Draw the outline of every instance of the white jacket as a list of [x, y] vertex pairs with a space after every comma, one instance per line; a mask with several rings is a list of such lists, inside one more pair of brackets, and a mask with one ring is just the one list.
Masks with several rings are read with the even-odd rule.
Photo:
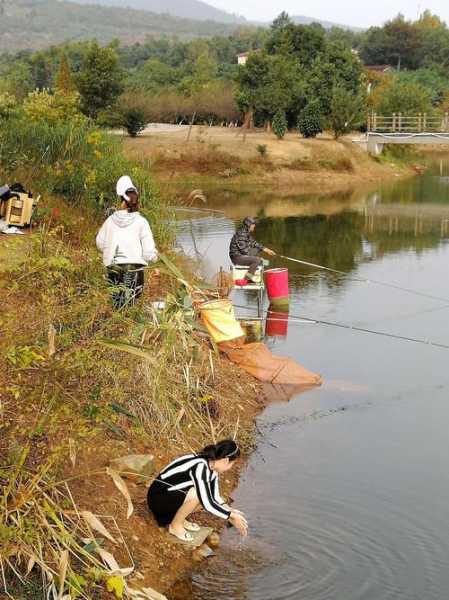
[[147, 220], [138, 212], [130, 213], [126, 210], [119, 210], [114, 213], [105, 221], [97, 235], [96, 240], [97, 248], [102, 252], [104, 265], [108, 267], [113, 264], [140, 264], [145, 265], [158, 259], [158, 254], [150, 226]]

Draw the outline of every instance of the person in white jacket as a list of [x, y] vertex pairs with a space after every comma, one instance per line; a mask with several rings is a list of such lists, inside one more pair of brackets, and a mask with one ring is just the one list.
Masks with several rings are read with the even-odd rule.
[[114, 288], [113, 297], [114, 306], [119, 308], [132, 303], [142, 294], [144, 283], [144, 267], [150, 263], [158, 260], [158, 255], [150, 225], [146, 219], [139, 213], [139, 196], [137, 190], [129, 176], [122, 176], [117, 183], [117, 194], [121, 200], [120, 209], [114, 212], [103, 224], [96, 237], [96, 243], [98, 250], [102, 252], [104, 264], [107, 270], [109, 281]]

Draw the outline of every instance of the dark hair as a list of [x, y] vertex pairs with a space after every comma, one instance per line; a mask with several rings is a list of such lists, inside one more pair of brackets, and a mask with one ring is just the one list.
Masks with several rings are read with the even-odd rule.
[[127, 208], [127, 211], [130, 213], [138, 212], [139, 208], [139, 198], [138, 193], [134, 190], [128, 190], [127, 195], [129, 199], [123, 196], [121, 196], [122, 201], [126, 204]]
[[244, 219], [243, 223], [243, 227], [247, 228], [248, 230], [252, 225], [256, 225], [257, 223], [255, 218], [248, 216]]
[[208, 460], [218, 460], [228, 458], [231, 462], [237, 459], [240, 455], [240, 450], [237, 445], [234, 441], [230, 439], [226, 439], [218, 442], [217, 444], [213, 445], [206, 446], [203, 450], [198, 453], [198, 456], [205, 458]]

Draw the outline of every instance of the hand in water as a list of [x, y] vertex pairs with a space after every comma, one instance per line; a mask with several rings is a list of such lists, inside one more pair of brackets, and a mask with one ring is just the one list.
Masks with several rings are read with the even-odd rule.
[[230, 522], [234, 525], [241, 535], [245, 537], [248, 533], [248, 524], [246, 518], [243, 513], [237, 510], [232, 510], [230, 518]]

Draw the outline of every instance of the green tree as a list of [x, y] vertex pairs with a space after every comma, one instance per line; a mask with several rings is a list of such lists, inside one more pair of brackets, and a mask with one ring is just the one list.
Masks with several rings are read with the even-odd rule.
[[419, 32], [412, 22], [406, 21], [403, 15], [399, 14], [396, 18], [388, 22], [382, 27], [374, 27], [368, 30], [361, 48], [361, 57], [366, 64], [388, 64], [399, 68], [415, 68], [419, 65], [420, 37]]
[[316, 99], [309, 102], [308, 104], [300, 114], [298, 120], [298, 128], [303, 137], [308, 138], [313, 138], [323, 131], [323, 122], [321, 112], [321, 108], [319, 100]]
[[299, 60], [303, 67], [309, 67], [319, 53], [323, 52], [325, 47], [325, 33], [324, 29], [316, 26], [296, 25], [289, 20], [281, 19], [278, 25], [274, 26], [268, 39], [265, 46], [268, 54], [277, 54], [281, 53]]
[[132, 89], [155, 92], [163, 88], [171, 87], [179, 81], [179, 74], [177, 70], [158, 59], [153, 58], [142, 64], [133, 74], [129, 80], [129, 85]]
[[353, 54], [349, 48], [340, 43], [329, 43], [322, 54], [318, 55], [313, 64], [307, 78], [307, 96], [314, 98], [319, 99], [323, 116], [329, 115], [331, 111], [331, 103], [335, 87], [342, 88], [357, 96], [363, 87], [363, 75], [362, 66], [358, 58]]
[[131, 137], [136, 137], [139, 133], [145, 129], [146, 121], [145, 113], [143, 109], [138, 107], [126, 109], [123, 114], [123, 125]]
[[77, 78], [78, 89], [81, 95], [81, 104], [83, 112], [88, 116], [95, 119], [100, 111], [107, 109], [113, 105], [121, 92], [123, 88], [123, 74], [119, 65], [117, 53], [111, 46], [100, 47], [97, 42], [92, 42], [89, 47], [85, 55], [82, 63], [81, 70]]
[[250, 56], [245, 67], [240, 69], [238, 80], [239, 86], [238, 103], [241, 108], [245, 103], [247, 110], [254, 110], [260, 120], [270, 120], [279, 109], [289, 113], [296, 105], [304, 102], [304, 82], [299, 62], [293, 57], [281, 54], [271, 55], [262, 52]]
[[404, 115], [411, 115], [415, 116], [419, 113], [430, 113], [432, 109], [431, 93], [424, 87], [418, 83], [407, 81], [396, 77], [391, 80], [390, 85], [383, 89], [382, 94], [379, 99], [379, 103], [375, 106], [375, 110], [380, 114], [388, 116], [394, 113], [401, 113]]
[[332, 94], [330, 108], [330, 112], [328, 116], [329, 127], [333, 132], [336, 140], [342, 135], [350, 132], [358, 128], [365, 122], [366, 116], [366, 96], [360, 92], [356, 95], [341, 85], [337, 85], [332, 89]]
[[277, 18], [275, 18], [271, 26], [272, 31], [273, 30], [280, 30], [284, 29], [288, 26], [293, 24], [293, 22], [286, 11], [282, 11]]
[[15, 96], [19, 100], [23, 100], [35, 87], [30, 66], [25, 60], [19, 60], [14, 62], [7, 67], [0, 78], [0, 92], [7, 92]]
[[420, 45], [418, 59], [418, 66], [423, 67], [429, 66], [440, 69], [444, 69], [446, 78], [448, 65], [447, 58], [449, 55], [449, 31], [447, 25], [437, 16], [430, 13], [430, 11], [425, 11], [414, 25], [420, 40]]
[[432, 14], [430, 10], [425, 10], [420, 16], [418, 20], [416, 21], [415, 25], [418, 29], [430, 31], [429, 30], [445, 29], [446, 27], [445, 23], [441, 19], [438, 15]]
[[449, 91], [449, 79], [444, 69], [440, 67], [434, 66], [430, 68], [422, 68], [415, 71], [403, 71], [395, 76], [395, 81], [400, 81], [418, 84], [424, 88], [429, 92], [432, 105], [435, 107], [440, 106]]
[[284, 139], [286, 132], [287, 134], [288, 126], [285, 111], [279, 109], [275, 114], [272, 123], [272, 127], [273, 131], [279, 140]]
[[59, 67], [55, 80], [55, 84], [54, 85], [55, 89], [62, 93], [69, 95], [78, 92], [74, 81], [72, 75], [69, 62], [66, 54], [62, 52]]

